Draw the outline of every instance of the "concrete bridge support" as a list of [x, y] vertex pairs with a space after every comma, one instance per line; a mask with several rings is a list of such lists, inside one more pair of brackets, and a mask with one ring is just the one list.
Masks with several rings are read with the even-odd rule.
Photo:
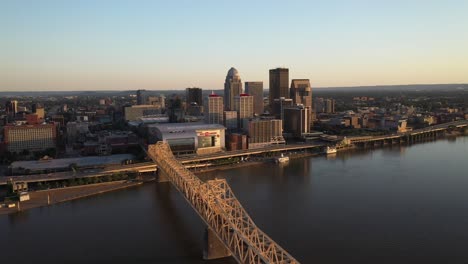
[[204, 239], [204, 244], [203, 259], [206, 260], [210, 260], [222, 258], [231, 256], [231, 253], [216, 235], [208, 226], [205, 230]]
[[166, 182], [170, 182], [170, 179], [165, 173], [158, 169], [155, 173], [156, 173], [156, 181], [160, 183]]

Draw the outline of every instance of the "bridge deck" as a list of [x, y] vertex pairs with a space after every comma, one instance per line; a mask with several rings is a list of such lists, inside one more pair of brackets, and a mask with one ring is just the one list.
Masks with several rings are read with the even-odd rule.
[[459, 128], [468, 126], [468, 120], [461, 120], [459, 121], [445, 123], [428, 127], [407, 132], [383, 136], [376, 136], [348, 138], [352, 144], [357, 143], [385, 140], [403, 138], [401, 137], [412, 136], [422, 134], [430, 132], [434, 132], [446, 130], [452, 126]]
[[173, 155], [168, 144], [163, 141], [148, 147], [148, 154], [157, 165], [159, 169], [167, 175], [173, 184], [181, 193], [185, 198], [231, 253], [234, 258], [240, 263], [299, 263], [294, 258], [257, 227], [235, 196], [228, 184], [224, 179], [216, 179], [204, 183], [191, 172], [184, 167]]

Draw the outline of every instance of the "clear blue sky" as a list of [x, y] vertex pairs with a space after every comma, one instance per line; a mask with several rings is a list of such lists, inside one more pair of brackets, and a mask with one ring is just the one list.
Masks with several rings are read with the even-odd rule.
[[232, 65], [238, 69], [243, 81], [264, 81], [264, 86], [268, 88], [268, 69], [280, 66], [290, 68], [290, 78], [310, 78], [313, 87], [426, 83], [468, 83], [468, 0], [405, 0], [281, 1], [167, 0], [163, 1], [45, 0], [2, 0], [0, 4], [0, 91], [23, 90], [91, 90], [114, 89], [181, 89], [191, 86], [213, 89], [222, 88], [226, 73]]

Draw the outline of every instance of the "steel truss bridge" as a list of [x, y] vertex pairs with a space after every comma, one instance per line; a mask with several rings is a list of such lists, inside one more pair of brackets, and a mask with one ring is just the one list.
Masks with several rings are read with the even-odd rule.
[[172, 183], [199, 215], [209, 228], [224, 245], [229, 251], [234, 259], [239, 263], [300, 263], [295, 259], [267, 235], [258, 228], [237, 199], [225, 179], [216, 179], [203, 182], [191, 172], [182, 165], [173, 155], [169, 145], [165, 142], [159, 142], [148, 147], [148, 154], [162, 172], [169, 178]]

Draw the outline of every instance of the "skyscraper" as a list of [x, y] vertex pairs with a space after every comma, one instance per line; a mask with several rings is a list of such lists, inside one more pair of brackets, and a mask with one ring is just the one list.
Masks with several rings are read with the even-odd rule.
[[289, 98], [289, 87], [288, 89], [289, 81], [289, 69], [285, 68], [277, 68], [275, 69], [270, 69], [269, 74], [269, 101], [271, 105], [274, 101], [274, 99], [279, 99], [282, 97], [287, 98], [285, 99]]
[[15, 100], [11, 100], [13, 101], [8, 101], [5, 103], [5, 107], [6, 113], [12, 116], [16, 115], [16, 114], [18, 111], [18, 102]]
[[294, 137], [299, 138], [304, 134], [310, 132], [310, 113], [309, 108], [302, 106], [295, 106], [284, 109], [284, 132], [292, 134]]
[[333, 99], [326, 99], [326, 109], [326, 113], [335, 113], [335, 100]]
[[239, 95], [242, 94], [242, 84], [240, 76], [237, 70], [233, 67], [228, 71], [226, 78], [224, 88], [224, 105], [227, 111], [228, 110], [233, 110], [234, 106], [234, 97]]
[[234, 110], [237, 111], [238, 115], [239, 125], [240, 123], [240, 128], [243, 128], [243, 125], [244, 119], [248, 119], [253, 117], [254, 115], [253, 104], [254, 106], [254, 97], [250, 95], [246, 94], [239, 94], [241, 95], [235, 97], [234, 100]]
[[263, 114], [264, 110], [263, 95], [263, 82], [245, 82], [245, 92], [250, 95], [254, 96], [254, 113], [258, 115], [259, 115]]
[[190, 105], [191, 103], [195, 103], [199, 106], [201, 106], [203, 105], [202, 100], [202, 89], [200, 88], [186, 88], [186, 101], [187, 105]]
[[312, 122], [312, 90], [311, 88], [309, 79], [293, 79], [291, 83], [290, 94], [290, 95], [293, 100], [293, 104], [296, 105], [302, 105], [306, 108], [307, 108], [309, 112], [310, 122]]
[[204, 109], [205, 113], [205, 123], [212, 124], [223, 124], [223, 110], [224, 106], [222, 97], [213, 93], [207, 97], [205, 101], [205, 105]]
[[146, 90], [137, 90], [137, 105], [143, 105], [147, 104], [147, 99]]

